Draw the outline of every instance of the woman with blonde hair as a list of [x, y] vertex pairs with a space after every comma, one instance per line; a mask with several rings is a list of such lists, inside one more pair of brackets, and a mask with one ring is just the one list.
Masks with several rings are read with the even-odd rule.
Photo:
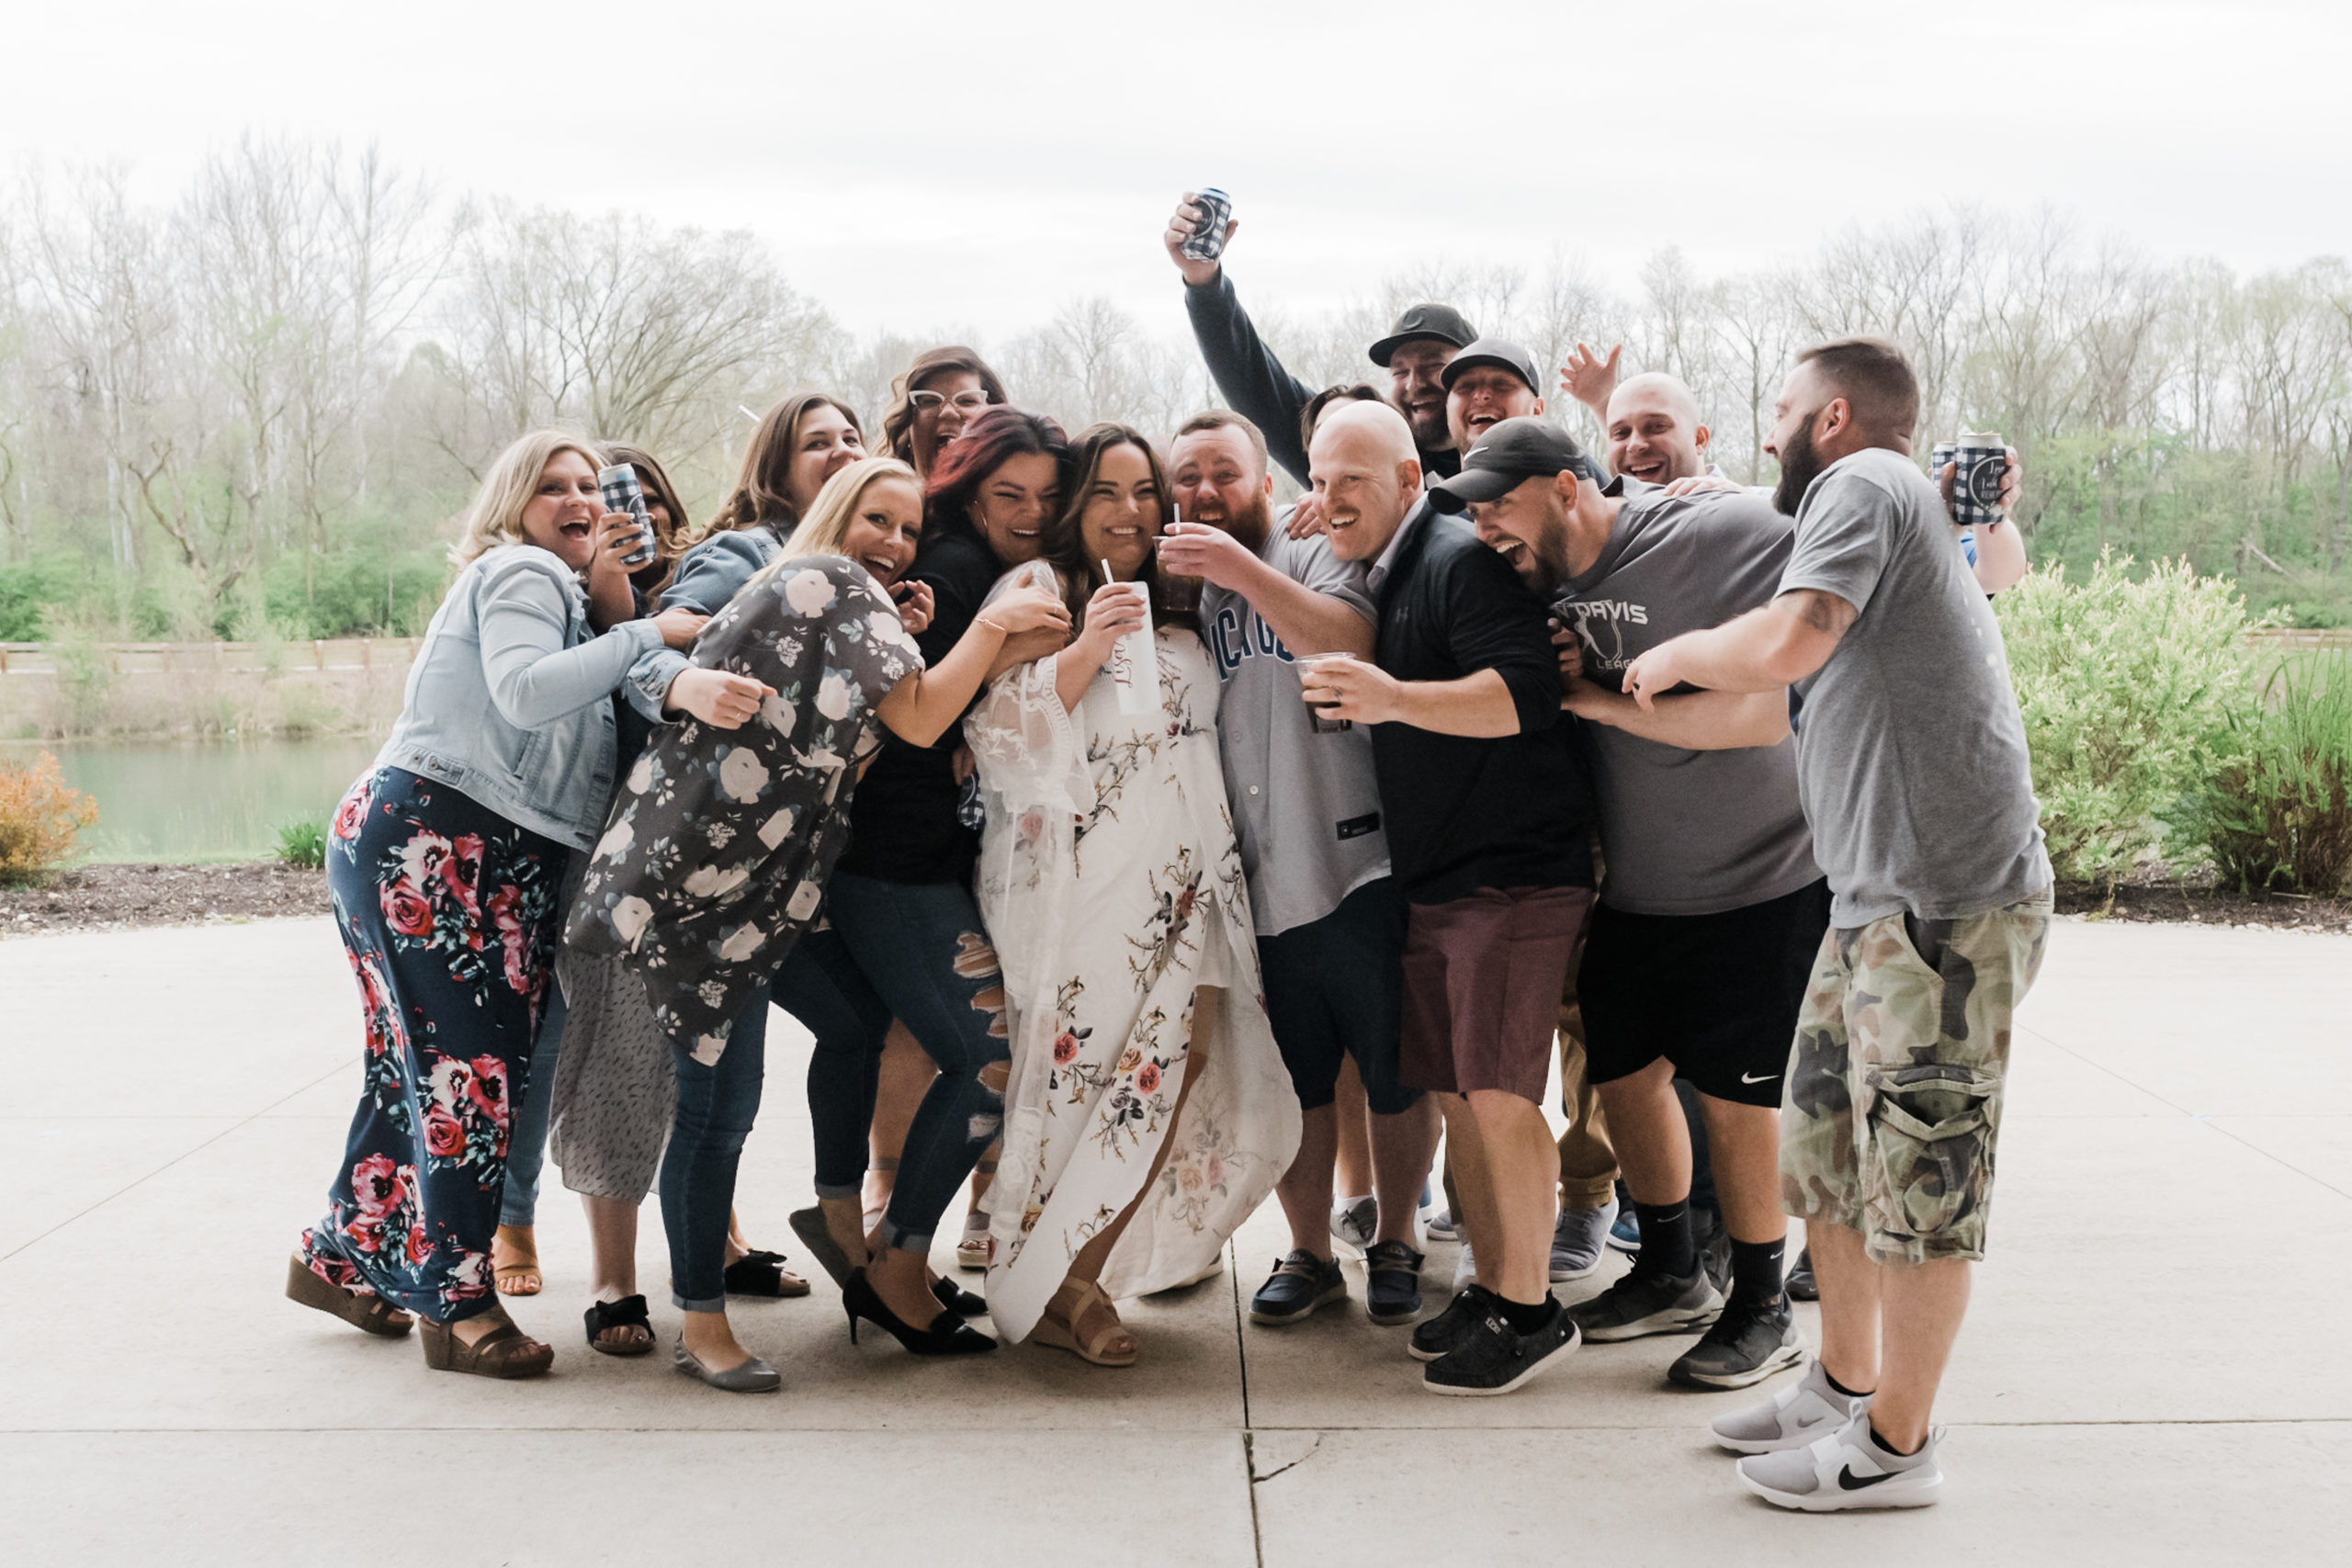
[[[1254, 922], [1226, 794], [1216, 726], [1221, 684], [1189, 617], [1166, 611], [1153, 544], [1174, 512], [1159, 458], [1134, 429], [1098, 423], [1076, 436], [1062, 513], [1046, 530], [1042, 557], [1006, 573], [997, 591], [1054, 592], [1080, 613], [1077, 636], [1060, 651], [1000, 674], [965, 724], [988, 797], [978, 900], [998, 947], [1014, 1027], [999, 1175], [990, 1195], [995, 1248], [986, 1294], [998, 1329], [1112, 1367], [1132, 1365], [1139, 1348], [1112, 1303], [1199, 1278], [1293, 1160], [1301, 1115], [1261, 998]], [[1140, 632], [1149, 654], [1114, 662], [1114, 651]]]
[[[536, 1295], [543, 1287], [535, 1234], [537, 1198], [560, 1083], [603, 1102], [650, 1098], [651, 1074], [626, 1072], [628, 1054], [600, 1050], [595, 1023], [586, 1020], [569, 1058], [562, 1054], [573, 1015], [567, 1003], [582, 977], [566, 975], [559, 953], [556, 980], [542, 1016], [528, 1093], [518, 1099], [509, 1145], [508, 1177], [492, 1250], [494, 1284], [503, 1296]], [[627, 464], [636, 473], [651, 525], [653, 559], [627, 572], [599, 574], [593, 581], [592, 615], [607, 626], [648, 616], [694, 533], [675, 487], [658, 460], [640, 448], [609, 442], [602, 449], [609, 466]], [[588, 1208], [599, 1298], [616, 1302], [633, 1294], [635, 1206], [650, 1184], [650, 1175], [625, 1206], [604, 1203], [601, 1184], [575, 1185]], [[622, 701], [616, 701], [616, 771], [627, 771], [650, 736], [650, 727]], [[605, 1350], [633, 1338], [591, 1327], [590, 1345]], [[658, 1066], [664, 1087], [669, 1068], [666, 1051], [636, 1055]], [[655, 1155], [669, 1115], [665, 1096], [653, 1132]], [[615, 1067], [624, 1068], [622, 1084], [607, 1083]], [[590, 1068], [593, 1087], [584, 1089], [582, 1068]], [[605, 1292], [607, 1282], [627, 1283], [625, 1291]], [[575, 1141], [593, 1145], [594, 1133]]]
[[[908, 631], [928, 626], [931, 593], [918, 587], [896, 605], [889, 595], [913, 560], [923, 506], [911, 469], [890, 458], [854, 462], [829, 481], [779, 554], [737, 592], [695, 646], [690, 670], [718, 682], [707, 716], [664, 726], [628, 775], [568, 920], [567, 942], [581, 953], [616, 955], [636, 975], [673, 1051], [678, 1106], [660, 1182], [675, 1303], [685, 1315], [673, 1362], [679, 1371], [729, 1392], [770, 1392], [781, 1384], [775, 1369], [740, 1345], [726, 1316], [724, 1258], [738, 1161], [760, 1100], [769, 986], [816, 913], [842, 842], [861, 767], [878, 745], [881, 728], [928, 744], [958, 719], [1008, 638], [1066, 626], [1067, 612], [1044, 592], [1006, 597], [930, 670]], [[980, 1339], [960, 1325], [930, 1332]]]
[[558, 897], [571, 851], [591, 845], [616, 763], [612, 695], [632, 661], [659, 644], [689, 644], [703, 619], [683, 610], [605, 626], [582, 582], [600, 590], [639, 539], [633, 518], [605, 513], [595, 479], [604, 454], [573, 435], [542, 430], [518, 439], [488, 469], [453, 555], [462, 569], [426, 631], [390, 739], [337, 809], [327, 852], [329, 892], [363, 998], [367, 1045], [362, 1092], [322, 1220], [304, 1234], [288, 1272], [288, 1297], [382, 1337], [400, 1337], [420, 1317], [428, 1367], [509, 1379], [544, 1372], [553, 1352], [514, 1327], [493, 1292], [491, 1253], [506, 1174], [513, 1102], [526, 1089], [559, 918]]

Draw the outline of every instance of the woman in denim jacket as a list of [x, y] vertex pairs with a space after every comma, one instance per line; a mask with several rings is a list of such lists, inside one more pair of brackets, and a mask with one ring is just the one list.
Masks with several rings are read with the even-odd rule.
[[322, 1220], [304, 1234], [289, 1270], [288, 1295], [378, 1335], [399, 1337], [420, 1316], [428, 1366], [499, 1377], [534, 1376], [551, 1364], [552, 1350], [515, 1328], [492, 1290], [491, 1248], [504, 1185], [512, 1104], [524, 1089], [560, 918], [559, 895], [571, 851], [592, 845], [612, 788], [616, 735], [610, 697], [636, 660], [662, 644], [689, 645], [704, 618], [682, 610], [596, 630], [582, 575], [601, 582], [638, 542], [632, 519], [605, 513], [594, 479], [603, 454], [572, 437], [543, 430], [514, 442], [485, 474], [454, 556], [463, 568], [425, 634], [390, 739], [337, 810], [327, 872], [340, 931], [362, 991], [367, 1043], [364, 1087]]

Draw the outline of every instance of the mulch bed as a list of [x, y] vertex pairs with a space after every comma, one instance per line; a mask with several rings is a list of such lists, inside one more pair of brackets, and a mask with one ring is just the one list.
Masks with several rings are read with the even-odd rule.
[[2059, 912], [2132, 922], [2192, 923], [2352, 932], [2352, 901], [2287, 894], [2246, 895], [2172, 883], [2149, 885], [2122, 884], [2110, 890], [2096, 885], [2061, 884], [2055, 903]]
[[[323, 873], [266, 862], [198, 865], [96, 865], [61, 873], [43, 886], [0, 889], [0, 938], [45, 932], [243, 921], [256, 918], [331, 914]], [[2112, 891], [2090, 885], [2061, 885], [2057, 903], [2060, 912], [2135, 922], [2165, 922], [2298, 929], [2352, 933], [2352, 901], [2278, 894], [2251, 897], [2177, 884], [2117, 886]]]
[[126, 929], [164, 925], [236, 923], [254, 918], [331, 914], [324, 872], [267, 862], [207, 864], [97, 864], [58, 873], [45, 884], [28, 888], [0, 887], [0, 938], [59, 931]]

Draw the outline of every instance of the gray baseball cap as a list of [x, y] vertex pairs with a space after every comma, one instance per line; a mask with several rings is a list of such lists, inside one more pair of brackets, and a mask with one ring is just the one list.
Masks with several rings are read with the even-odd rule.
[[1532, 355], [1521, 345], [1503, 339], [1482, 337], [1467, 344], [1449, 362], [1441, 374], [1442, 386], [1450, 392], [1456, 379], [1472, 368], [1482, 366], [1498, 366], [1519, 378], [1540, 398], [1544, 392]]

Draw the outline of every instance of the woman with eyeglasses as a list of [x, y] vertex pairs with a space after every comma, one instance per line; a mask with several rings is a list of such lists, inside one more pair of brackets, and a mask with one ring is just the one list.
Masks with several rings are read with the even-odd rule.
[[883, 423], [883, 445], [888, 453], [911, 465], [927, 482], [940, 450], [957, 437], [973, 419], [988, 408], [1006, 404], [1008, 396], [999, 377], [974, 350], [959, 345], [945, 345], [919, 354], [893, 386], [893, 400]]
[[[893, 385], [893, 400], [883, 423], [883, 446], [929, 481], [940, 454], [986, 412], [1007, 404], [1001, 379], [972, 348], [945, 344], [919, 354]], [[864, 1207], [865, 1229], [871, 1234], [889, 1203], [908, 1131], [933, 1077], [934, 1065], [903, 1023], [891, 1027], [880, 1065]], [[980, 1203], [995, 1163], [984, 1158], [976, 1177], [967, 1237], [958, 1247], [959, 1264], [975, 1270], [986, 1267], [985, 1221]], [[948, 753], [960, 749], [960, 740], [953, 740]]]

